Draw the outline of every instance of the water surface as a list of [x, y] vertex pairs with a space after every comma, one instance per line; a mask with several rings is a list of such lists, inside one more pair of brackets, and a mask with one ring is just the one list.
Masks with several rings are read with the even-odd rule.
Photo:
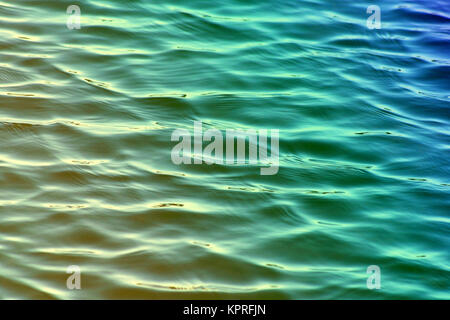
[[[66, 28], [66, 9], [72, 1], [50, 1], [0, 0], [0, 299], [169, 299], [176, 298], [211, 299], [450, 299], [449, 251], [450, 173], [450, 3], [446, 0], [409, 1], [229, 0], [225, 1], [129, 0], [78, 1], [82, 14], [80, 31]], [[206, 165], [174, 165], [171, 161], [171, 133], [178, 128], [192, 129], [194, 121], [202, 121], [207, 128], [280, 129], [280, 169], [276, 176], [262, 176], [256, 166]], [[66, 269], [70, 264], [81, 266], [82, 290], [66, 289]], [[373, 3], [381, 7], [382, 28], [371, 30], [366, 27], [367, 7]], [[368, 290], [366, 285], [368, 265], [381, 266], [381, 290]]]

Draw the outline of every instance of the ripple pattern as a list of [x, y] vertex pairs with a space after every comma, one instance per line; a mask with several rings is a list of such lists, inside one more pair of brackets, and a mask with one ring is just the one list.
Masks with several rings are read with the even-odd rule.
[[[370, 30], [366, 25], [368, 2], [322, 0], [228, 0], [224, 1], [138, 0], [81, 0], [81, 30], [69, 30], [66, 26], [68, 1], [0, 0], [0, 299], [449, 299], [450, 269], [450, 195], [450, 8], [448, 0], [388, 0], [381, 3], [382, 29]], [[178, 128], [192, 129], [195, 120], [211, 128], [280, 129], [280, 169], [276, 176], [261, 176], [257, 167], [222, 165], [173, 165], [171, 133]], [[79, 264], [82, 271], [82, 291], [66, 289], [66, 267]], [[366, 289], [366, 267], [378, 264], [382, 271], [382, 290]]]

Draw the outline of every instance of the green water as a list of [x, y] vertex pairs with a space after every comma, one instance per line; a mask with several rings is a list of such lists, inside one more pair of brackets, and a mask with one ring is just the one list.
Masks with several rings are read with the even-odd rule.
[[[381, 7], [382, 28], [370, 30], [366, 25], [368, 3], [352, 1], [286, 0], [167, 1], [154, 0], [44, 1], [0, 0], [0, 299], [229, 299], [450, 299], [449, 229], [450, 63], [450, 6], [448, 1], [373, 1]], [[177, 129], [193, 130], [194, 121], [202, 121], [205, 129], [279, 129], [279, 173], [264, 176], [257, 165], [175, 165], [171, 160], [171, 133]], [[81, 29], [68, 30], [66, 8], [73, 3], [81, 7]], [[81, 267], [81, 290], [66, 289], [67, 269], [71, 264]], [[369, 290], [366, 285], [368, 265], [378, 265], [381, 270], [381, 289]]]

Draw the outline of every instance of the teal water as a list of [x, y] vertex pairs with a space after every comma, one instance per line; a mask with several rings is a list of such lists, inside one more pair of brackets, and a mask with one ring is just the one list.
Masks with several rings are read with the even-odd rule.
[[[81, 9], [81, 30], [68, 30], [66, 9], [72, 1], [50, 1], [0, 0], [0, 252], [0, 299], [244, 299], [450, 299], [449, 213], [450, 79], [450, 1], [381, 1], [370, 2], [302, 0], [151, 1], [83, 0], [76, 3]], [[257, 165], [173, 165], [171, 133], [177, 128], [192, 130], [194, 121], [202, 121], [205, 128], [280, 129], [279, 173], [263, 177]], [[66, 289], [66, 268], [72, 264], [81, 267], [81, 290]], [[373, 3], [381, 7], [381, 29], [368, 29], [366, 8]], [[378, 265], [381, 270], [381, 289], [369, 290], [366, 285], [368, 265]]]

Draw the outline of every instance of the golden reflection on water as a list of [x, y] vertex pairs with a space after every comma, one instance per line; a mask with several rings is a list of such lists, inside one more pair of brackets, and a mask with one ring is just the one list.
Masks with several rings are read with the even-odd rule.
[[[386, 3], [385, 13], [396, 18], [387, 28], [372, 32], [365, 27], [365, 6], [357, 3], [336, 4], [330, 1], [206, 2], [100, 0], [81, 3], [81, 30], [69, 30], [66, 26], [67, 13], [57, 0], [30, 4], [28, 0], [0, 1], [0, 251], [0, 298], [5, 299], [388, 299], [448, 298], [448, 156], [448, 82], [443, 75], [448, 74], [448, 42], [441, 30], [448, 13], [435, 2], [419, 0], [405, 8]], [[260, 176], [258, 166], [207, 165], [177, 166], [171, 162], [171, 133], [178, 128], [192, 130], [194, 121], [203, 121], [206, 127], [219, 129], [280, 129], [280, 170], [276, 176]], [[383, 291], [366, 289], [366, 267], [380, 264], [383, 274]], [[67, 289], [67, 267], [74, 265], [81, 268], [82, 290]]]

